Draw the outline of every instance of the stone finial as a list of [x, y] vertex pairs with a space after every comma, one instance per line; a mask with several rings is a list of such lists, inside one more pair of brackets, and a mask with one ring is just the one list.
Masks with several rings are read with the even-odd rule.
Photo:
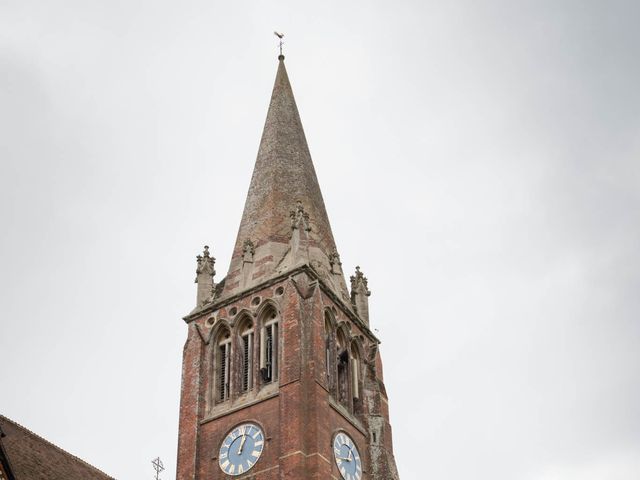
[[302, 202], [298, 199], [295, 210], [290, 211], [291, 224], [292, 230], [300, 229], [300, 227], [307, 232], [311, 231], [309, 220], [309, 215], [304, 209]]
[[197, 294], [197, 306], [200, 306], [212, 300], [213, 298], [215, 284], [214, 283], [213, 278], [216, 272], [214, 268], [215, 264], [215, 258], [210, 255], [208, 246], [204, 246], [203, 254], [197, 256], [197, 263], [195, 283], [198, 283]]
[[371, 293], [368, 288], [368, 280], [360, 270], [360, 266], [356, 266], [355, 275], [350, 276], [351, 286], [351, 300], [352, 304], [362, 321], [367, 325], [369, 325], [369, 321], [368, 298]]
[[342, 275], [343, 273], [342, 268], [342, 264], [340, 258], [340, 256], [336, 250], [334, 250], [334, 252], [329, 255], [329, 261], [331, 268], [331, 273], [337, 275]]
[[248, 263], [253, 263], [254, 259], [255, 249], [254, 243], [249, 239], [244, 240], [243, 249], [243, 264]]
[[367, 297], [372, 293], [368, 289], [368, 280], [361, 271], [359, 266], [356, 266], [356, 270], [354, 275], [350, 277], [352, 291], [357, 290], [361, 290]]

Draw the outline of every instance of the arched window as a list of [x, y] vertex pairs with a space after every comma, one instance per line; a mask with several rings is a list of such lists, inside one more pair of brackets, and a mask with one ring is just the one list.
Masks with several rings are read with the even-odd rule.
[[241, 393], [251, 390], [253, 386], [254, 366], [254, 327], [251, 320], [248, 320], [243, 323], [241, 323], [239, 328], [240, 336], [240, 341], [241, 365], [240, 372], [241, 376], [240, 381], [240, 387]]
[[231, 337], [230, 332], [227, 328], [223, 328], [216, 337], [216, 342], [214, 342], [214, 366], [215, 370], [214, 379], [214, 397], [217, 402], [223, 402], [229, 398], [230, 388], [230, 372], [231, 350]]
[[343, 331], [339, 330], [336, 336], [336, 347], [337, 355], [336, 359], [337, 367], [337, 391], [338, 401], [348, 408], [350, 407], [349, 390], [349, 352], [348, 352], [346, 339]]
[[277, 381], [278, 377], [278, 369], [279, 325], [277, 312], [273, 308], [269, 308], [264, 315], [263, 325], [261, 335], [260, 370], [263, 383], [271, 383]]

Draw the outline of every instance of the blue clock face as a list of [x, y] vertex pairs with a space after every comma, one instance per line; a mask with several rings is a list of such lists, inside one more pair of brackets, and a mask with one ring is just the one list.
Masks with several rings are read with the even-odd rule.
[[262, 453], [264, 446], [265, 439], [264, 434], [260, 427], [251, 423], [246, 423], [236, 427], [227, 435], [223, 441], [219, 451], [219, 466], [226, 474], [234, 476], [240, 475], [248, 471], [256, 464]]
[[352, 439], [344, 432], [340, 432], [335, 437], [333, 443], [333, 451], [335, 460], [341, 475], [344, 480], [361, 480], [362, 474], [362, 461], [360, 455], [356, 446]]

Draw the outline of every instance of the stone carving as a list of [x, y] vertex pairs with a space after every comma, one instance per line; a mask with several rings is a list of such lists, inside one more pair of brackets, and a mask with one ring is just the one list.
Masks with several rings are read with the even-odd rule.
[[210, 255], [208, 246], [204, 246], [203, 254], [197, 256], [197, 263], [195, 283], [198, 283], [197, 294], [197, 306], [201, 306], [213, 300], [215, 285], [213, 278], [216, 272], [214, 268], [215, 264], [215, 258]]
[[337, 275], [342, 275], [343, 271], [342, 270], [342, 264], [340, 260], [340, 256], [337, 251], [333, 250], [335, 251], [329, 255], [329, 260], [331, 268], [331, 273]]
[[244, 242], [243, 247], [243, 264], [246, 263], [253, 263], [254, 259], [255, 249], [255, 247], [253, 243], [250, 239], [246, 239]]
[[294, 231], [301, 228], [307, 232], [311, 231], [309, 220], [309, 215], [304, 209], [302, 202], [298, 200], [296, 206], [295, 210], [290, 210], [291, 226]]
[[318, 277], [327, 282], [331, 280], [329, 277], [326, 267], [322, 262], [317, 259], [313, 259], [308, 262], [314, 271], [318, 276]]
[[242, 263], [242, 273], [240, 279], [240, 286], [244, 289], [250, 282], [253, 274], [254, 268], [254, 264], [255, 246], [253, 242], [249, 239], [245, 239], [243, 244]]
[[303, 263], [309, 263], [309, 257], [308, 244], [309, 242], [309, 233], [311, 229], [309, 221], [309, 216], [307, 212], [305, 212], [304, 207], [301, 201], [297, 201], [295, 210], [290, 210], [290, 216], [292, 232], [290, 245], [294, 264]]
[[350, 276], [351, 286], [351, 302], [356, 312], [364, 323], [368, 326], [369, 324], [368, 299], [371, 293], [368, 288], [368, 280], [360, 270], [359, 266], [357, 265], [355, 275]]
[[[216, 273], [214, 269], [215, 262], [215, 258], [210, 256], [209, 247], [205, 244], [203, 254], [197, 256], [197, 269], [196, 271], [197, 275], [204, 274], [208, 274], [212, 276]], [[198, 278], [197, 276], [194, 283], [198, 283]]]
[[290, 278], [291, 279], [298, 292], [303, 299], [307, 299], [311, 297], [314, 293], [318, 284], [318, 281], [310, 278], [304, 271]]
[[350, 277], [351, 284], [352, 296], [354, 291], [358, 291], [358, 293], [362, 293], [366, 295], [366, 296], [370, 296], [371, 292], [368, 289], [368, 280], [360, 270], [360, 266], [356, 266], [356, 270], [354, 275]]

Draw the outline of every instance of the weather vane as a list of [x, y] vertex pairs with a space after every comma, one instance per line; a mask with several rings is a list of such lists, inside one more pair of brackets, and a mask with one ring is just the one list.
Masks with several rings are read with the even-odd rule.
[[283, 40], [284, 34], [276, 31], [274, 31], [274, 33], [279, 39], [279, 47], [280, 55], [282, 58], [283, 54]]
[[157, 459], [152, 460], [152, 464], [154, 468], [155, 472], [156, 470], [155, 480], [160, 480], [159, 474], [165, 469], [163, 464], [159, 457], [155, 458]]

